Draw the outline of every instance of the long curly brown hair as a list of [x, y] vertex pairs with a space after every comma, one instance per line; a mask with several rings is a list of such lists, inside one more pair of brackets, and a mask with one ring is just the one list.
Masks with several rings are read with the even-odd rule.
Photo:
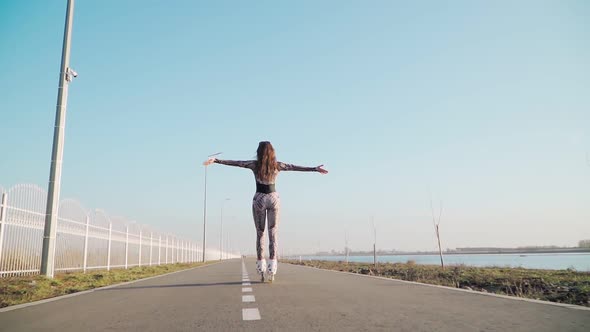
[[257, 151], [257, 158], [255, 170], [257, 177], [263, 181], [267, 181], [272, 178], [278, 168], [278, 165], [276, 159], [275, 151], [273, 147], [269, 141], [263, 141], [259, 143]]

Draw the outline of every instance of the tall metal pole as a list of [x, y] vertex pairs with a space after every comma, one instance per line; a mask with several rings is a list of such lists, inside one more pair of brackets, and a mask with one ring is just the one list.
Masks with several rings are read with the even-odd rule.
[[56, 243], [57, 223], [61, 179], [63, 152], [64, 137], [68, 88], [68, 83], [70, 79], [70, 70], [69, 66], [71, 34], [73, 19], [74, 0], [68, 0], [65, 24], [61, 66], [59, 80], [59, 85], [57, 102], [51, 165], [47, 201], [42, 253], [41, 268], [41, 274], [50, 278], [54, 277], [55, 241]]
[[224, 259], [223, 258], [223, 253], [222, 255], [223, 249], [223, 209], [225, 201], [224, 202], [222, 205], [221, 212], [220, 233], [220, 260]]
[[203, 253], [202, 262], [205, 262], [206, 258], [206, 223], [207, 203], [207, 170], [208, 166], [205, 166], [205, 170], [204, 199], [204, 206], [203, 227]]
[[[203, 255], [202, 262], [206, 262], [206, 227], [207, 205], [207, 170], [208, 166], [209, 165], [205, 164], [205, 174], [204, 195], [204, 205], [203, 226]], [[210, 158], [221, 154], [221, 152], [219, 152], [208, 156], [208, 158]]]
[[221, 211], [220, 233], [220, 260], [224, 259], [223, 258], [223, 217], [223, 213], [225, 202], [229, 201], [230, 199], [231, 198], [226, 198], [223, 202], [222, 204]]

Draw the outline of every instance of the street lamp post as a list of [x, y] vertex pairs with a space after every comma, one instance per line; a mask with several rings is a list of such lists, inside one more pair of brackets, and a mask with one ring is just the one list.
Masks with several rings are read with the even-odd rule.
[[202, 258], [202, 262], [206, 261], [205, 255], [206, 257], [206, 223], [207, 195], [207, 170], [208, 166], [206, 164], [205, 168], [205, 172], [204, 191], [204, 205], [203, 226], [203, 238], [202, 242], [203, 242]]
[[[206, 229], [207, 207], [207, 171], [208, 165], [205, 165], [205, 170], [204, 191], [204, 204], [203, 225], [203, 251], [202, 262], [206, 262]], [[221, 152], [207, 156], [209, 157], [207, 158], [211, 158], [213, 157], [221, 154]]]
[[227, 245], [226, 254], [226, 259], [232, 258], [231, 257], [232, 249], [233, 249], [231, 244], [230, 237], [230, 232], [226, 232], [226, 247]]
[[231, 200], [230, 198], [226, 198], [223, 202], [222, 205], [221, 210], [220, 237], [220, 260], [222, 260], [223, 256], [223, 212], [225, 204], [227, 201]]

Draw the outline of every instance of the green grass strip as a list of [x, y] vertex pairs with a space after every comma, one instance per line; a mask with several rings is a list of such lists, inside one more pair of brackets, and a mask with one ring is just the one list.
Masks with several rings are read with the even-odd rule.
[[204, 265], [210, 263], [180, 263], [178, 264], [172, 264], [156, 266], [149, 266], [135, 267], [127, 269], [115, 269], [108, 271], [104, 270], [88, 271], [87, 273], [79, 272], [64, 273], [58, 274], [52, 279], [39, 275], [34, 275], [14, 277], [0, 278], [0, 308], [18, 304], [26, 303], [87, 290], [164, 274], [187, 269]]
[[392, 278], [396, 279], [472, 290], [554, 302], [586, 306], [590, 307], [590, 272], [580, 272], [572, 269], [564, 270], [548, 270], [502, 267], [476, 267], [461, 265], [447, 266], [444, 270], [438, 265], [419, 265], [412, 261], [405, 263], [379, 263], [376, 268], [371, 263], [349, 263], [332, 261], [284, 260], [282, 262], [319, 268]]

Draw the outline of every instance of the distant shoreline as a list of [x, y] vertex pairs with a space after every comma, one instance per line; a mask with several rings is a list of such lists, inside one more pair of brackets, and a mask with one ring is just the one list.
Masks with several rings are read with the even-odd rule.
[[[466, 249], [462, 250], [456, 250], [443, 252], [443, 255], [490, 254], [546, 254], [569, 253], [590, 253], [590, 248], [541, 248], [537, 249], [531, 248], [516, 249], [512, 248], [496, 248], [498, 249], [480, 250], [470, 250]], [[439, 252], [433, 251], [431, 252], [377, 252], [377, 256], [409, 256], [432, 255], [439, 255]], [[317, 253], [315, 254], [302, 254], [299, 256], [345, 256], [345, 253]], [[349, 257], [356, 256], [372, 256], [373, 252], [357, 252], [353, 253], [349, 253]]]

